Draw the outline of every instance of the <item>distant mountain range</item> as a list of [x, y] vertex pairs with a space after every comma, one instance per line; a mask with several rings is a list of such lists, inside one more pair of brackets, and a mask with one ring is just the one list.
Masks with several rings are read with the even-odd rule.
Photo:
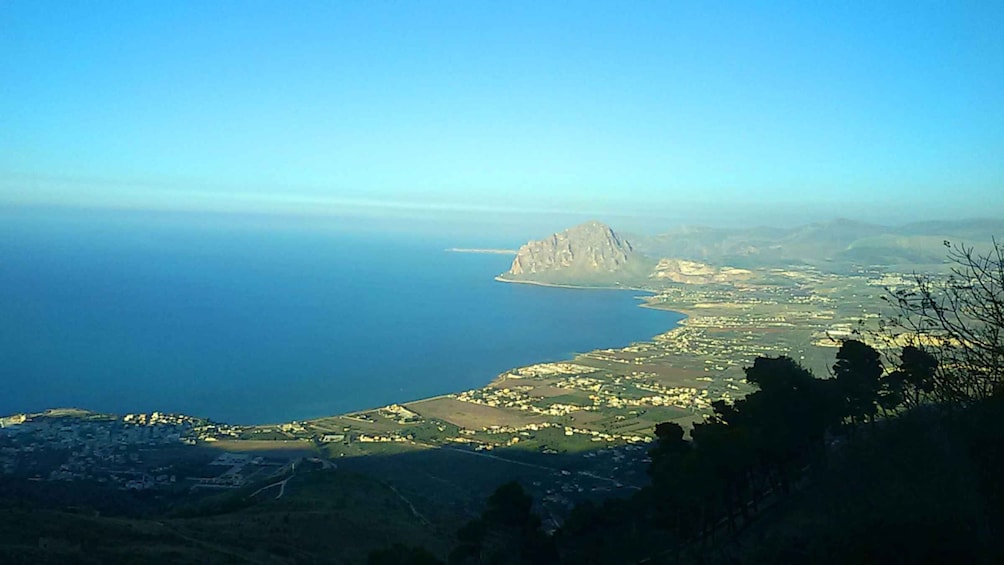
[[1004, 220], [983, 219], [947, 222], [926, 222], [895, 226], [885, 226], [839, 219], [787, 229], [763, 227], [743, 229], [726, 229], [699, 227], [685, 227], [654, 236], [636, 236], [631, 239], [639, 252], [656, 257], [670, 257], [747, 268], [806, 264], [824, 267], [828, 264], [835, 268], [857, 265], [926, 265], [943, 263], [945, 259], [945, 241], [975, 245], [979, 248], [988, 247], [994, 234], [1004, 235]]
[[923, 222], [897, 226], [885, 226], [838, 219], [788, 229], [771, 227], [735, 228], [683, 227], [653, 236], [619, 234], [599, 221], [586, 222], [542, 240], [528, 242], [519, 249], [509, 271], [498, 277], [503, 281], [559, 284], [631, 286], [655, 280], [692, 283], [723, 282], [746, 277], [742, 270], [804, 265], [837, 272], [866, 266], [929, 267], [944, 264], [946, 257], [945, 241], [975, 246], [978, 251], [989, 249], [994, 235], [1004, 235], [1004, 220], [985, 219], [944, 222]]

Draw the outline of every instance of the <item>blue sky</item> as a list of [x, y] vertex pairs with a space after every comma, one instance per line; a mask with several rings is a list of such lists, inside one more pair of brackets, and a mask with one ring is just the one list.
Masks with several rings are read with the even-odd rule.
[[349, 210], [484, 212], [522, 210], [588, 216], [637, 216], [680, 221], [758, 223], [839, 216], [896, 222], [926, 218], [1004, 215], [1004, 6], [1003, 2], [608, 2], [56, 2], [8, 0], [0, 5], [0, 205], [53, 204], [88, 207], [337, 213]]

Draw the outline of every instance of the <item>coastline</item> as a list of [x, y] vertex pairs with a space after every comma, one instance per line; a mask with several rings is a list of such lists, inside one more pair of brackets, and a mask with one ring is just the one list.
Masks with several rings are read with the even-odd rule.
[[[629, 343], [625, 348], [629, 348], [641, 343], [653, 341], [656, 337], [665, 335], [682, 330], [693, 313], [688, 311], [660, 307], [652, 304], [649, 300], [657, 291], [635, 287], [593, 287], [531, 281], [523, 281], [504, 279], [500, 275], [493, 278], [498, 282], [577, 290], [631, 290], [648, 293], [652, 296], [638, 297], [641, 302], [635, 305], [637, 307], [681, 314], [683, 317], [676, 323], [675, 327], [659, 333], [646, 340], [640, 340]], [[410, 400], [394, 403], [403, 406], [408, 406], [451, 397], [463, 391], [456, 391], [430, 397]], [[512, 368], [497, 375], [478, 389], [494, 386], [503, 382], [511, 371], [524, 366]], [[387, 406], [385, 405], [327, 417], [359, 415], [378, 410]], [[552, 362], [535, 363], [527, 366], [567, 363], [572, 363], [575, 359], [566, 359]], [[599, 348], [591, 351], [597, 351], [603, 348]]]
[[[633, 341], [624, 347], [630, 347], [653, 340], [657, 337], [682, 329], [692, 314], [691, 312], [655, 306], [648, 300], [657, 292], [646, 288], [619, 286], [588, 286], [505, 279], [497, 275], [494, 280], [498, 282], [577, 290], [629, 290], [646, 293], [650, 296], [638, 296], [639, 302], [636, 307], [679, 313], [684, 316], [674, 327], [644, 340]], [[333, 418], [360, 416], [393, 405], [408, 406], [451, 397], [465, 391], [459, 390], [433, 396], [410, 399], [344, 412], [303, 419], [294, 419], [287, 422], [263, 422], [237, 425], [243, 427], [255, 427], [272, 426], [300, 422], [313, 422]], [[123, 416], [119, 414], [107, 414], [94, 412], [85, 408], [56, 407], [39, 412], [7, 414], [4, 419], [22, 416], [50, 415], [57, 412], [74, 411], [96, 415]], [[524, 367], [554, 363], [570, 363], [574, 359], [564, 359], [559, 361], [535, 363], [513, 367], [494, 376], [487, 382], [473, 390], [490, 387], [502, 381], [510, 371]], [[185, 414], [177, 414], [201, 420], [218, 422], [210, 418]], [[230, 424], [219, 420], [220, 424]], [[604, 348], [599, 348], [590, 351], [597, 351]]]
[[444, 251], [455, 253], [480, 254], [511, 255], [517, 255], [517, 250], [510, 249], [488, 248], [455, 248], [448, 248]]
[[508, 279], [504, 278], [500, 275], [494, 277], [494, 281], [512, 284], [520, 284], [545, 287], [571, 289], [590, 290], [631, 290], [654, 293], [655, 291], [639, 287], [627, 286], [596, 286], [576, 285], [561, 283], [551, 283], [536, 281]]
[[[534, 281], [506, 279], [500, 276], [495, 276], [494, 280], [504, 283], [517, 284], [522, 284], [554, 288], [585, 290], [629, 290], [640, 292], [648, 293], [652, 296], [641, 297], [642, 303], [635, 305], [638, 307], [664, 311], [675, 312], [683, 315], [684, 317], [677, 325], [681, 325], [685, 323], [688, 318], [692, 317], [694, 313], [691, 311], [672, 308], [665, 308], [654, 305], [648, 300], [650, 297], [656, 295], [658, 291], [641, 287], [625, 286], [585, 286], [556, 283], [550, 283]], [[662, 335], [674, 330], [670, 330], [656, 335]]]
[[629, 290], [640, 292], [648, 293], [652, 296], [640, 297], [643, 303], [637, 305], [637, 307], [673, 312], [684, 315], [684, 318], [677, 325], [681, 325], [685, 323], [687, 319], [694, 315], [693, 311], [670, 308], [665, 308], [658, 306], [652, 304], [648, 299], [659, 291], [641, 287], [627, 286], [584, 286], [556, 283], [550, 283], [534, 281], [506, 279], [499, 276], [493, 278], [499, 282], [513, 284], [522, 284], [536, 286], [555, 288], [585, 290]]

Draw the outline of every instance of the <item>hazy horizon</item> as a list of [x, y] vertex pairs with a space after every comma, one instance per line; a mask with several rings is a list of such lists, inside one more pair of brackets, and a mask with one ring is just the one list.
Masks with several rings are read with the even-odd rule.
[[465, 209], [459, 207], [438, 209], [404, 205], [395, 207], [378, 206], [308, 211], [247, 210], [190, 210], [71, 206], [55, 204], [13, 205], [0, 203], [0, 218], [12, 223], [74, 222], [102, 217], [115, 221], [149, 222], [214, 229], [283, 231], [288, 229], [361, 234], [398, 234], [435, 239], [451, 246], [500, 247], [514, 248], [530, 240], [543, 238], [587, 221], [600, 221], [618, 232], [635, 235], [652, 236], [687, 227], [726, 229], [743, 229], [765, 227], [792, 229], [808, 225], [839, 221], [847, 221], [893, 228], [905, 225], [929, 222], [1004, 221], [1004, 216], [993, 215], [908, 217], [866, 217], [838, 214], [813, 216], [795, 211], [787, 214], [775, 212], [768, 216], [741, 217], [737, 214], [709, 214], [703, 217], [682, 212], [676, 215], [611, 213], [595, 211], [534, 210], [530, 211]]
[[496, 8], [466, 3], [400, 4], [318, 4], [291, 9], [265, 4], [144, 3], [140, 5], [7, 2], [0, 12], [0, 75], [5, 85], [0, 96], [0, 205], [336, 216], [385, 220], [478, 215], [488, 229], [518, 214], [531, 215], [529, 237], [594, 217], [633, 231], [664, 224], [777, 225], [837, 218], [892, 224], [917, 220], [1004, 216], [1004, 36], [1004, 6], [974, 4], [920, 5], [914, 3], [750, 6], [745, 4], [583, 3], [574, 9], [519, 2]]

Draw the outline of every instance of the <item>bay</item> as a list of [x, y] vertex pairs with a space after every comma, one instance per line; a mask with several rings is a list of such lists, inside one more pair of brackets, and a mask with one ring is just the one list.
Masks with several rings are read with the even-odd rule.
[[379, 233], [283, 223], [227, 219], [75, 212], [7, 214], [0, 229], [0, 415], [72, 406], [105, 412], [178, 412], [235, 423], [265, 423], [307, 419], [481, 387], [508, 368], [569, 358], [576, 352], [626, 345], [672, 329], [683, 315], [638, 307], [638, 292], [566, 289], [499, 283], [492, 278], [508, 268], [510, 256], [448, 253], [446, 247], [513, 247], [512, 241], [459, 241], [435, 234]]

